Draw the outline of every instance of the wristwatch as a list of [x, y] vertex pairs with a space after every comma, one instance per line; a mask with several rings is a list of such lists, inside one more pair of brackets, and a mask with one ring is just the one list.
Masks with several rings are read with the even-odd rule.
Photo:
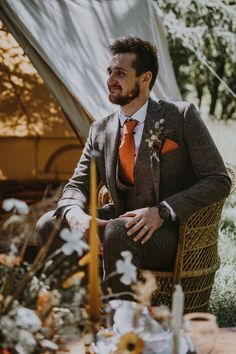
[[170, 210], [165, 204], [161, 203], [158, 204], [159, 214], [160, 216], [164, 221], [171, 220], [171, 214]]

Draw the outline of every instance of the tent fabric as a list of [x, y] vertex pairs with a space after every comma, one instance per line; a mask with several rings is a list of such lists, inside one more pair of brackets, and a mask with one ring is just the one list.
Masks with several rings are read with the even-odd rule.
[[181, 96], [176, 82], [169, 54], [167, 41], [165, 35], [165, 30], [158, 15], [157, 5], [151, 0], [41, 0], [1, 0], [0, 5], [0, 15], [2, 20], [14, 36], [34, 65], [56, 98], [72, 124], [79, 131], [81, 136], [86, 139], [91, 121], [101, 119], [117, 108], [109, 102], [106, 85], [107, 75], [106, 71], [110, 60], [109, 44], [119, 36], [134, 35], [149, 40], [156, 44], [159, 50], [159, 74], [151, 95], [154, 98], [174, 100], [180, 100]]

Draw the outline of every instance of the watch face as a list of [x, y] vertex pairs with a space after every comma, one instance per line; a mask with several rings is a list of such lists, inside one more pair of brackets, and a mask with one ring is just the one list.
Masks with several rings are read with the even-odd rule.
[[162, 219], [167, 220], [170, 218], [170, 210], [165, 206], [161, 204], [160, 203], [159, 209], [159, 213]]

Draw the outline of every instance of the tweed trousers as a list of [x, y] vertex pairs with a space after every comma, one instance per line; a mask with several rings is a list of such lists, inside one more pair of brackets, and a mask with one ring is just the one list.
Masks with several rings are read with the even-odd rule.
[[[177, 223], [170, 221], [164, 222], [160, 228], [156, 230], [150, 239], [143, 245], [140, 241], [136, 242], [133, 240], [134, 236], [127, 236], [127, 230], [125, 225], [129, 218], [125, 217], [113, 219], [104, 227], [100, 229], [99, 233], [103, 246], [104, 289], [110, 288], [114, 294], [123, 293], [119, 298], [132, 300], [132, 296], [126, 294], [131, 291], [130, 286], [125, 285], [120, 282], [120, 275], [113, 276], [106, 281], [105, 278], [116, 270], [116, 264], [117, 260], [121, 259], [121, 251], [130, 251], [133, 256], [132, 262], [138, 269], [142, 268], [151, 270], [168, 271], [173, 270], [178, 241], [178, 227]], [[39, 245], [42, 246], [46, 241], [49, 235], [53, 230], [57, 221], [54, 215], [54, 211], [50, 211], [42, 216], [38, 221], [36, 229]], [[108, 207], [98, 209], [98, 214], [99, 218], [108, 220], [114, 217], [114, 212]], [[59, 237], [60, 229], [68, 227], [67, 222], [63, 221], [50, 251], [53, 252], [64, 243]]]

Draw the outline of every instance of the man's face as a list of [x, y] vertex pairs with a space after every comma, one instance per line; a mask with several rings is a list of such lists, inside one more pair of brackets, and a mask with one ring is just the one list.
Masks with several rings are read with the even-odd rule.
[[111, 61], [108, 71], [109, 77], [107, 83], [109, 91], [109, 99], [112, 103], [117, 104], [122, 106], [126, 105], [132, 101], [140, 95], [140, 77], [136, 77], [136, 70], [131, 66], [137, 55], [133, 53], [122, 53], [114, 56]]

